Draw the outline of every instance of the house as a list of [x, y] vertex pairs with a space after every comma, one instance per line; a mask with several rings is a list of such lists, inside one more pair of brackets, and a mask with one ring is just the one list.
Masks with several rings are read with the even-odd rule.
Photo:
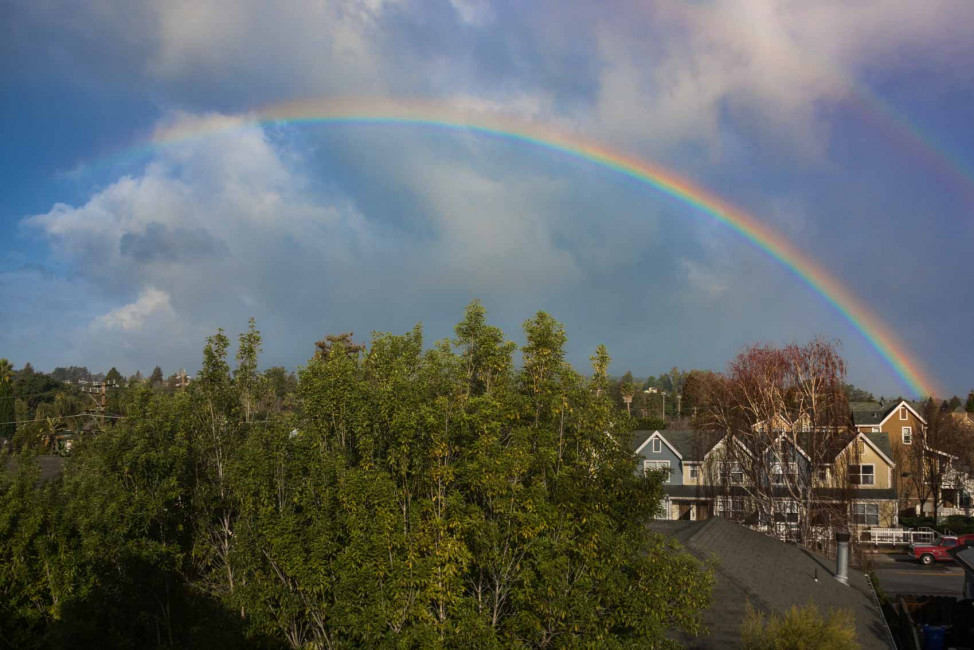
[[[748, 605], [759, 612], [782, 614], [793, 606], [802, 607], [813, 602], [823, 614], [833, 609], [851, 610], [855, 619], [857, 639], [865, 650], [890, 649], [894, 645], [871, 584], [863, 573], [846, 567], [841, 571], [835, 562], [820, 555], [751, 530], [739, 524], [719, 518], [712, 518], [704, 522], [682, 521], [653, 521], [648, 526], [652, 531], [676, 540], [692, 554], [706, 562], [716, 561], [712, 606], [702, 614], [702, 621], [709, 633], [700, 637], [681, 637], [677, 640], [690, 649], [740, 647], [740, 628], [748, 613]], [[838, 573], [847, 573], [847, 584], [835, 579]]]
[[[866, 433], [887, 433], [892, 449], [893, 460], [903, 473], [911, 472], [912, 461], [911, 448], [920, 428], [926, 425], [926, 421], [921, 414], [922, 408], [919, 404], [903, 400], [885, 402], [850, 402], [849, 407], [853, 425], [858, 431]], [[909, 481], [897, 481], [897, 491], [903, 509], [913, 504], [915, 500], [911, 495], [915, 490]]]
[[[804, 517], [825, 528], [838, 520], [855, 527], [890, 527], [898, 524], [895, 466], [887, 433], [851, 432], [830, 440], [831, 448], [814, 454], [828, 462], [815, 465], [812, 461], [810, 433], [780, 434], [773, 445], [759, 451], [746, 449], [739, 440], [702, 431], [636, 431], [632, 447], [638, 461], [638, 471], [664, 471], [663, 489], [665, 496], [659, 519], [682, 520], [704, 520], [717, 515], [754, 525], [776, 524], [785, 529], [793, 527]], [[804, 512], [802, 502], [809, 496], [813, 512]]]

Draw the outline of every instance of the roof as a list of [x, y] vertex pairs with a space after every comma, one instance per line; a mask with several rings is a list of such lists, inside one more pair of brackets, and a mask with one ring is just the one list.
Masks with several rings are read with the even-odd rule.
[[[874, 488], [862, 487], [845, 489], [841, 488], [825, 488], [813, 488], [812, 493], [815, 498], [829, 500], [840, 500], [851, 499], [855, 501], [882, 500], [898, 500], [896, 488]], [[751, 494], [741, 486], [736, 485], [731, 486], [677, 485], [663, 484], [663, 490], [666, 495], [672, 498], [684, 498], [709, 499], [718, 496], [747, 496]], [[791, 498], [793, 495], [786, 486], [772, 487], [772, 496], [779, 498]]]
[[684, 521], [655, 521], [648, 525], [650, 530], [674, 538], [701, 560], [716, 560], [713, 606], [703, 614], [703, 622], [710, 632], [704, 637], [679, 639], [690, 648], [711, 648], [740, 647], [740, 626], [746, 615], [748, 602], [759, 611], [781, 613], [796, 605], [800, 607], [813, 601], [823, 613], [833, 609], [852, 610], [855, 617], [858, 640], [865, 650], [891, 648], [889, 633], [871, 587], [864, 574], [849, 568], [849, 587], [834, 580], [834, 561], [794, 545], [785, 543], [722, 518], [714, 517], [702, 522]]
[[[679, 454], [683, 462], [702, 462], [706, 453], [710, 451], [723, 437], [718, 434], [704, 431], [684, 430], [664, 430], [659, 432]], [[892, 461], [893, 454], [888, 434], [884, 432], [868, 433], [861, 433], [883, 454]], [[846, 436], [840, 436], [832, 441], [835, 447], [828, 457], [833, 458], [846, 448], [856, 435], [856, 432], [851, 432]], [[634, 432], [631, 448], [634, 452], [649, 438], [656, 432], [651, 430], [639, 430]], [[801, 433], [798, 437], [799, 447], [805, 449], [808, 445], [807, 434]]]
[[882, 432], [864, 432], [863, 435], [892, 462], [894, 457], [888, 433]]
[[968, 545], [963, 545], [948, 549], [947, 551], [968, 574], [974, 574], [974, 546]]
[[859, 426], [868, 425], [878, 426], [901, 404], [905, 402], [908, 405], [918, 414], [922, 414], [922, 405], [905, 400], [895, 400], [886, 402], [871, 401], [861, 402], [850, 402], [849, 407], [854, 423]]
[[[660, 434], [679, 454], [684, 462], [697, 462], [702, 461], [704, 456], [719, 440], [719, 436], [700, 431], [688, 430], [659, 430]], [[650, 437], [656, 432], [652, 430], [636, 430], [634, 434], [633, 443], [631, 448], [634, 452]]]

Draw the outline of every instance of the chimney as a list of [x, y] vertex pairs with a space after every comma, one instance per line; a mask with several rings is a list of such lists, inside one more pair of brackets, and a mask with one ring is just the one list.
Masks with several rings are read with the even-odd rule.
[[850, 541], [850, 533], [846, 532], [836, 532], [837, 549], [835, 578], [843, 584], [848, 585], [849, 539]]

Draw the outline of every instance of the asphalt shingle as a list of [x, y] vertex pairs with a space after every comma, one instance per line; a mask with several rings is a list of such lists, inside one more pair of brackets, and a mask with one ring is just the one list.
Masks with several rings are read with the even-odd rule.
[[852, 610], [855, 618], [858, 639], [864, 649], [891, 648], [889, 634], [870, 585], [863, 573], [850, 568], [848, 587], [834, 580], [834, 561], [792, 544], [788, 544], [721, 518], [712, 518], [702, 522], [675, 521], [655, 521], [648, 525], [651, 530], [675, 538], [701, 560], [715, 562], [714, 604], [702, 617], [710, 634], [696, 639], [680, 639], [692, 648], [740, 647], [740, 626], [746, 615], [748, 603], [758, 611], [781, 613], [796, 605], [800, 607], [812, 602], [825, 612], [834, 609]]

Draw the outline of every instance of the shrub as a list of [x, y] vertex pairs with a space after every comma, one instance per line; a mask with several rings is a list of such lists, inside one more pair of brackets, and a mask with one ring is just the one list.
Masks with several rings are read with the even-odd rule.
[[801, 608], [794, 606], [782, 616], [773, 615], [767, 617], [748, 605], [748, 611], [741, 629], [741, 646], [747, 650], [849, 650], [861, 648], [856, 639], [853, 613], [848, 610], [833, 610], [823, 616], [815, 605], [811, 603]]

